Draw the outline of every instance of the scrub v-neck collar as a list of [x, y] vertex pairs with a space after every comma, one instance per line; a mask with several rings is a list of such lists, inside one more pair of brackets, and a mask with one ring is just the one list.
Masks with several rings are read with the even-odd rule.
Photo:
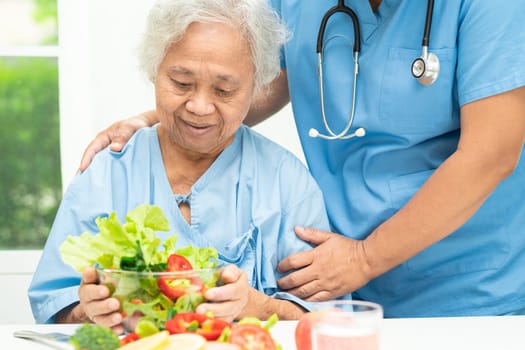
[[383, 0], [375, 13], [372, 9], [372, 6], [368, 0], [363, 0], [361, 1], [352, 1], [346, 5], [355, 11], [359, 21], [361, 33], [361, 38], [365, 43], [387, 17], [388, 18], [399, 4], [401, 0]]

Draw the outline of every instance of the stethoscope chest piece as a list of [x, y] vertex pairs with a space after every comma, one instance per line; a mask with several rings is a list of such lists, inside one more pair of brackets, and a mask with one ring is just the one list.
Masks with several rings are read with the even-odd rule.
[[412, 75], [423, 85], [430, 85], [434, 83], [438, 78], [440, 69], [440, 65], [438, 57], [432, 52], [428, 53], [425, 52], [422, 56], [415, 59], [412, 64]]

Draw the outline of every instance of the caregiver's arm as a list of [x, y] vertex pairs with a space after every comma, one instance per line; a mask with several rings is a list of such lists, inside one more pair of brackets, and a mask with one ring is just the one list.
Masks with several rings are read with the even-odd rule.
[[247, 116], [243, 123], [249, 126], [253, 126], [265, 120], [283, 108], [290, 100], [288, 85], [287, 74], [286, 70], [281, 70], [280, 75], [270, 83], [268, 89], [262, 91], [256, 96], [254, 98]]
[[311, 251], [293, 254], [278, 264], [281, 272], [298, 269], [279, 281], [280, 288], [307, 300], [327, 299], [346, 294], [361, 287], [369, 281], [407, 260], [431, 245], [447, 236], [467, 221], [479, 208], [500, 182], [512, 173], [519, 160], [525, 139], [525, 86], [511, 91], [467, 104], [461, 108], [461, 136], [457, 150], [440, 166], [409, 202], [394, 215], [380, 225], [364, 241], [356, 241], [337, 234], [332, 234], [311, 229], [297, 229], [299, 237], [319, 245]]
[[[115, 122], [108, 127], [97, 134], [84, 151], [79, 168], [80, 171], [84, 171], [89, 165], [95, 154], [109, 145], [112, 150], [117, 152], [121, 150], [134, 133], [141, 128], [151, 126], [157, 123], [158, 119], [155, 110], [150, 110], [135, 116]], [[264, 90], [254, 97], [251, 107], [247, 116], [243, 122], [250, 127], [263, 121], [284, 107], [289, 101], [289, 97], [287, 75], [285, 70], [281, 70], [281, 74]]]
[[138, 129], [156, 124], [158, 121], [155, 111], [151, 110], [132, 117], [115, 122], [105, 129], [98, 133], [94, 139], [92, 140], [83, 153], [79, 168], [80, 172], [86, 170], [96, 153], [102, 150], [109, 145], [111, 150], [117, 152], [121, 151], [124, 146], [131, 137]]
[[461, 108], [461, 134], [457, 150], [435, 172], [408, 203], [396, 214], [377, 228], [364, 243], [370, 276], [377, 276], [408, 259], [432, 244], [447, 236], [467, 221], [479, 208], [500, 182], [510, 175], [518, 163], [525, 140], [525, 86], [511, 91], [467, 104]]

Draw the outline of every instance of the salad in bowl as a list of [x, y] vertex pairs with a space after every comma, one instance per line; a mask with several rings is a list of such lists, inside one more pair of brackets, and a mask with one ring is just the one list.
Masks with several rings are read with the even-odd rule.
[[130, 331], [134, 331], [138, 320], [147, 320], [160, 329], [164, 329], [165, 322], [178, 313], [194, 311], [199, 304], [205, 301], [204, 292], [209, 288], [215, 287], [220, 280], [220, 273], [222, 266], [217, 259], [218, 254], [215, 248], [201, 248], [190, 246], [176, 248], [177, 235], [171, 235], [163, 243], [157, 235], [156, 231], [169, 231], [169, 223], [159, 207], [152, 205], [141, 205], [127, 213], [125, 224], [120, 223], [114, 211], [107, 217], [96, 218], [98, 233], [85, 232], [78, 236], [69, 236], [62, 244], [60, 248], [62, 259], [80, 273], [87, 267], [92, 266], [96, 268], [100, 283], [108, 287], [112, 296], [120, 301], [121, 312], [124, 317], [124, 326]]

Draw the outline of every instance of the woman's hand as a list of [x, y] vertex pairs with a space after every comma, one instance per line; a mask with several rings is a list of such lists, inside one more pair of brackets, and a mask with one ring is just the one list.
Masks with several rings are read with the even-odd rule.
[[354, 240], [339, 234], [331, 233], [309, 228], [295, 227], [296, 234], [305, 241], [312, 243], [317, 247], [307, 251], [292, 254], [281, 261], [277, 268], [281, 272], [293, 271], [278, 281], [280, 288], [307, 301], [319, 301], [332, 299], [349, 293], [363, 286], [373, 277], [370, 272], [363, 241]]
[[197, 307], [196, 312], [201, 313], [211, 312], [215, 317], [223, 319], [229, 322], [236, 320], [248, 303], [249, 295], [251, 289], [245, 272], [234, 265], [227, 265], [221, 273], [222, 286], [211, 288], [205, 292], [205, 298], [212, 303], [205, 303], [201, 304]]
[[124, 146], [136, 131], [141, 128], [151, 126], [158, 122], [155, 111], [149, 111], [133, 117], [116, 122], [111, 125], [99, 133], [97, 135], [91, 142], [86, 149], [83, 154], [80, 165], [79, 170], [82, 171], [86, 170], [96, 153], [97, 153], [109, 145], [111, 150], [117, 152], [121, 151]]
[[80, 301], [79, 305], [80, 309], [90, 321], [103, 326], [111, 327], [115, 333], [119, 334], [123, 333], [124, 329], [121, 323], [123, 321], [122, 316], [119, 312], [120, 304], [116, 298], [109, 298], [110, 292], [106, 286], [98, 284], [98, 278], [95, 268], [89, 267], [82, 272], [82, 279], [78, 293]]

